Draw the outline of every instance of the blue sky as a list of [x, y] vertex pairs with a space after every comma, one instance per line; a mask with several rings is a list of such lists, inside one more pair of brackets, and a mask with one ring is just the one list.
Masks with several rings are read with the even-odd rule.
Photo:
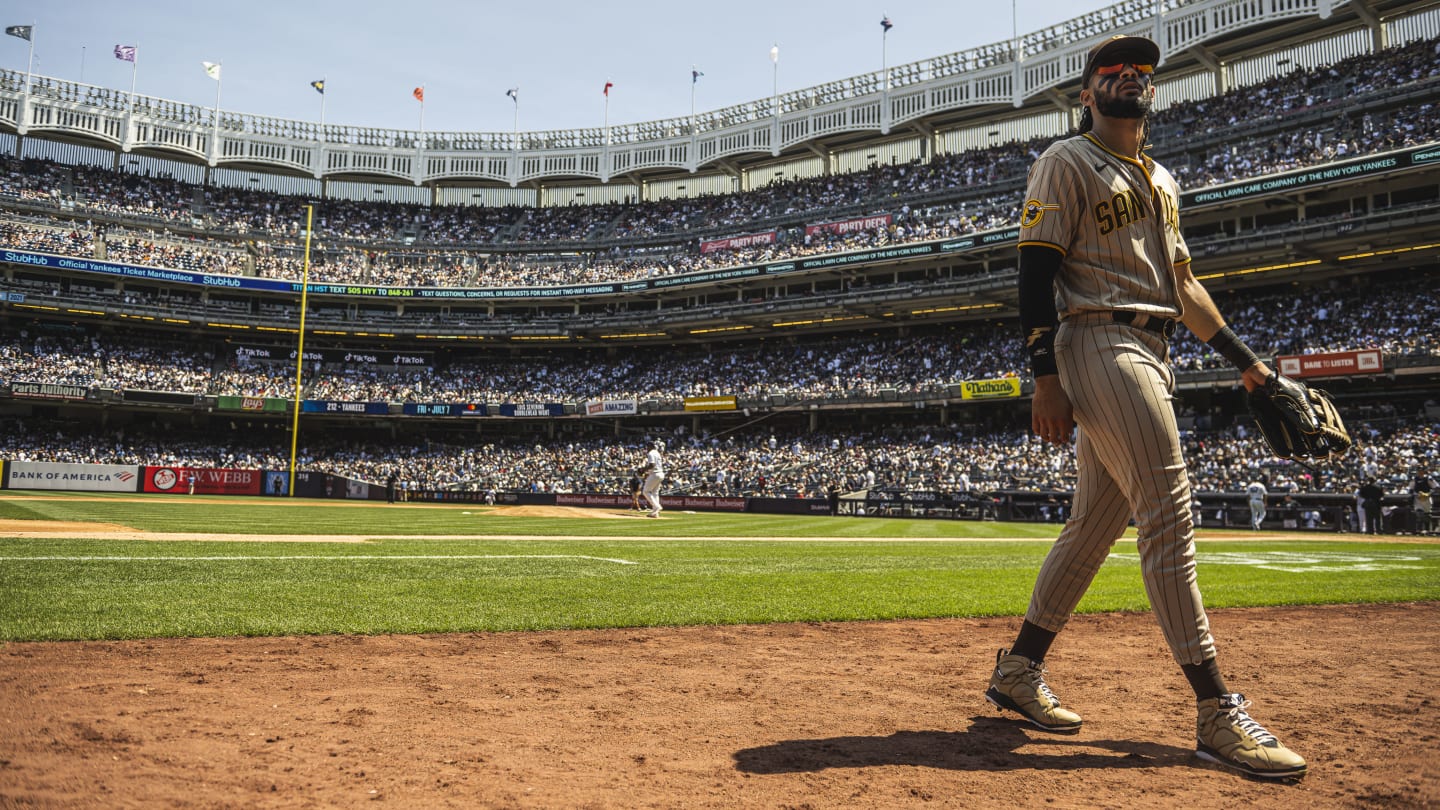
[[[132, 67], [112, 55], [116, 44], [139, 45], [136, 92], [208, 107], [215, 103], [217, 85], [203, 72], [201, 61], [222, 62], [221, 107], [230, 111], [314, 121], [321, 116], [321, 98], [308, 84], [324, 77], [326, 123], [412, 129], [421, 126], [421, 106], [411, 95], [416, 86], [425, 85], [424, 130], [510, 132], [516, 109], [504, 92], [518, 84], [520, 130], [597, 127], [606, 119], [604, 83], [613, 81], [608, 114], [612, 125], [690, 115], [693, 64], [704, 74], [693, 87], [698, 112], [768, 97], [777, 74], [769, 56], [772, 43], [779, 44], [778, 83], [781, 93], [880, 69], [882, 61], [881, 17], [888, 16], [894, 25], [886, 41], [887, 61], [895, 65], [1006, 40], [1012, 36], [1011, 3], [828, 0], [824, 3], [742, 0], [702, 5], [681, 0], [603, 3], [562, 1], [497, 3], [445, 0], [375, 3], [370, 0], [254, 0], [236, 3], [142, 0], [8, 0], [0, 11], [0, 25], [35, 24], [35, 73], [128, 91]], [[1014, 17], [1022, 34], [1104, 7], [1109, 3], [1015, 0]], [[25, 71], [28, 49], [22, 39], [0, 36], [0, 66]]]

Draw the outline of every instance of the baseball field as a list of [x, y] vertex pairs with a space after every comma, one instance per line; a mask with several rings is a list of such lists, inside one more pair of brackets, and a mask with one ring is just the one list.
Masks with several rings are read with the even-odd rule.
[[0, 511], [0, 806], [349, 806], [372, 800], [399, 806], [507, 807], [988, 806], [1020, 800], [1051, 806], [1433, 806], [1440, 801], [1436, 698], [1440, 651], [1440, 547], [1433, 538], [1261, 533], [1199, 534], [1199, 573], [1228, 682], [1254, 700], [1252, 714], [1311, 762], [1311, 773], [1299, 783], [1259, 784], [1193, 758], [1193, 700], [1148, 611], [1133, 537], [1121, 540], [1050, 655], [1049, 683], [1087, 722], [1079, 736], [1053, 737], [997, 713], [981, 697], [996, 650], [1011, 640], [1056, 525], [665, 512], [657, 522], [626, 511], [8, 492]]

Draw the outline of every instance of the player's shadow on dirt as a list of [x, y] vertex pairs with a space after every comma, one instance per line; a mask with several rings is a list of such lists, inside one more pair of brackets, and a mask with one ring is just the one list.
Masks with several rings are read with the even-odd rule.
[[1025, 726], [1013, 720], [976, 716], [965, 731], [901, 731], [885, 737], [861, 736], [790, 740], [738, 751], [734, 755], [737, 769], [746, 773], [771, 774], [820, 771], [833, 768], [857, 768], [890, 765], [902, 765], [957, 770], [984, 771], [1195, 766], [1192, 750], [1165, 744], [1126, 740], [1101, 740], [1081, 735], [1055, 735]]

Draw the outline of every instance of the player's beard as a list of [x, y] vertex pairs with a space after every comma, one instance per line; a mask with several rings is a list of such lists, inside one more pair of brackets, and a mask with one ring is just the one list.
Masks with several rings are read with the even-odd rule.
[[1132, 98], [1127, 98], [1097, 94], [1095, 104], [1099, 113], [1108, 118], [1119, 119], [1138, 119], [1143, 118], [1151, 111], [1153, 104], [1153, 99], [1148, 93], [1142, 93]]

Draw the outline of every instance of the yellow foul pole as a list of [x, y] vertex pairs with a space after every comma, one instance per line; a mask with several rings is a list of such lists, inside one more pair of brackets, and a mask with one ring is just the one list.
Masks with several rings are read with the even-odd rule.
[[302, 278], [302, 287], [300, 305], [299, 336], [294, 391], [291, 443], [289, 465], [289, 487], [288, 496], [294, 497], [299, 416], [301, 411], [302, 377], [303, 373], [305, 321], [308, 297], [308, 274], [310, 267], [310, 251], [313, 220], [313, 205], [307, 205], [306, 234]]

